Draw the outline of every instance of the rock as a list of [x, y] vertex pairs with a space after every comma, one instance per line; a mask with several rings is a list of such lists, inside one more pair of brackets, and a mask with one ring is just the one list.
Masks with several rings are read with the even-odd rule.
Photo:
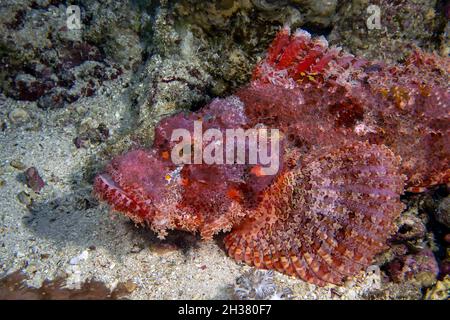
[[[380, 59], [391, 62], [398, 61], [404, 58], [413, 48], [412, 43], [430, 51], [439, 49], [439, 42], [435, 38], [440, 31], [443, 16], [434, 16], [434, 10], [440, 1], [434, 0], [420, 0], [400, 1], [381, 0], [372, 3], [367, 0], [343, 1], [336, 12], [333, 29], [329, 37], [330, 43], [342, 46], [354, 54], [363, 56], [370, 59]], [[377, 15], [376, 11], [368, 9], [371, 4], [376, 4], [379, 10], [380, 24], [369, 29], [367, 25], [370, 17]]]
[[450, 259], [447, 258], [446, 260], [442, 261], [441, 260], [440, 267], [440, 276], [445, 276], [450, 275]]
[[17, 94], [17, 98], [21, 100], [31, 101], [35, 101], [45, 94], [48, 90], [54, 86], [54, 84], [50, 82], [44, 82], [37, 79], [33, 76], [28, 74], [19, 74], [15, 79], [14, 86], [15, 84], [15, 89]]
[[333, 17], [336, 11], [337, 4], [338, 0], [320, 0], [316, 1], [300, 0], [294, 0], [290, 1], [297, 4], [308, 13], [305, 16], [306, 22], [312, 25], [316, 26], [325, 27], [330, 25]]
[[26, 165], [21, 162], [21, 161], [17, 159], [13, 159], [10, 163], [10, 167], [11, 166], [16, 169], [20, 170], [24, 170], [26, 167]]
[[44, 187], [45, 183], [39, 174], [38, 170], [34, 167], [29, 167], [24, 173], [28, 187], [30, 187], [34, 192], [39, 193], [43, 187]]
[[444, 236], [444, 240], [449, 244], [450, 244], [450, 233], [449, 233]]
[[438, 281], [435, 286], [428, 290], [425, 295], [424, 299], [427, 300], [446, 300], [449, 298], [450, 286], [450, 276], [446, 276], [442, 281]]
[[77, 149], [84, 148], [86, 148], [88, 144], [88, 142], [81, 137], [79, 136], [78, 136], [73, 139], [73, 142]]
[[90, 118], [86, 118], [88, 119], [83, 120], [80, 126], [79, 130], [80, 134], [72, 140], [77, 148], [87, 148], [89, 144], [98, 144], [104, 142], [109, 138], [110, 134], [109, 128], [103, 123], [98, 124], [96, 121]]
[[69, 264], [72, 265], [78, 265], [79, 263], [84, 261], [88, 259], [89, 255], [89, 254], [88, 250], [84, 250], [79, 256], [74, 257], [70, 259]]
[[30, 195], [24, 191], [21, 191], [17, 196], [18, 199], [20, 203], [24, 204], [24, 205], [28, 206], [32, 204], [32, 199]]
[[424, 249], [415, 254], [409, 254], [395, 259], [387, 265], [387, 271], [392, 280], [398, 283], [411, 280], [422, 287], [427, 287], [433, 285], [436, 281], [439, 270], [438, 264], [434, 255], [430, 249]]
[[424, 224], [421, 219], [414, 215], [409, 213], [405, 213], [400, 216], [398, 223], [399, 227], [398, 231], [395, 235], [395, 238], [399, 240], [415, 240], [424, 238], [426, 233], [426, 228]]
[[30, 118], [28, 113], [25, 109], [21, 108], [15, 108], [10, 112], [8, 116], [10, 120], [13, 124], [21, 124], [27, 122], [29, 119]]
[[137, 287], [137, 284], [130, 280], [129, 280], [124, 283], [124, 286], [128, 293], [132, 293]]
[[29, 267], [28, 265], [27, 272], [29, 273], [33, 273], [37, 272], [38, 269], [37, 268], [35, 265], [30, 265]]
[[96, 120], [90, 117], [86, 118], [84, 118], [81, 122], [79, 126], [79, 132], [82, 133], [83, 133], [90, 130], [95, 129], [97, 128], [99, 124], [98, 123]]
[[436, 211], [435, 212], [435, 217], [437, 221], [443, 224], [448, 228], [450, 228], [450, 196], [448, 196], [442, 200], [439, 205]]
[[[448, 21], [445, 28], [444, 32], [442, 33], [440, 37], [441, 39], [440, 54], [443, 56], [448, 56], [450, 53], [450, 21]], [[450, 8], [450, 4], [449, 4], [446, 6]]]
[[130, 251], [130, 253], [137, 253], [141, 252], [144, 248], [144, 246], [139, 244], [134, 244]]
[[123, 65], [127, 68], [132, 68], [142, 61], [142, 48], [140, 42], [139, 37], [136, 33], [131, 30], [114, 28], [111, 32], [109, 39], [106, 43], [105, 47], [105, 51], [107, 55], [112, 57], [116, 61]]
[[43, 109], [58, 109], [64, 107], [66, 100], [66, 95], [67, 95], [66, 91], [60, 88], [54, 88], [44, 95], [38, 99], [38, 104], [37, 102], [38, 107], [42, 108]]

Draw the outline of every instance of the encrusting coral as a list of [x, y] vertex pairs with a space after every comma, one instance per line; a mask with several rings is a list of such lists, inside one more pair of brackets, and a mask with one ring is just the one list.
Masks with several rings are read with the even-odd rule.
[[[406, 190], [418, 193], [433, 184], [449, 183], [449, 126], [448, 59], [417, 51], [402, 65], [390, 66], [355, 57], [327, 44], [323, 37], [312, 39], [307, 32], [300, 30], [292, 34], [288, 28], [283, 27], [269, 49], [267, 57], [255, 68], [252, 82], [228, 98], [215, 100], [198, 112], [180, 113], [162, 120], [156, 128], [153, 150], [134, 150], [116, 158], [95, 178], [94, 189], [100, 198], [138, 223], [146, 224], [163, 238], [171, 228], [200, 233], [204, 239], [211, 239], [215, 233], [232, 230], [224, 239], [227, 252], [234, 259], [264, 269], [274, 269], [318, 285], [339, 284], [370, 265], [374, 256], [386, 248], [386, 240], [395, 230], [394, 221], [404, 208], [399, 196]], [[170, 160], [171, 151], [178, 146], [170, 138], [175, 129], [185, 128], [192, 136], [195, 120], [202, 120], [202, 132], [213, 128], [224, 134], [227, 129], [250, 128], [280, 129], [280, 167], [277, 175], [261, 175], [262, 161], [255, 164], [176, 164]], [[200, 142], [205, 151], [216, 138], [211, 137]], [[195, 148], [195, 141], [191, 140], [187, 148]]]

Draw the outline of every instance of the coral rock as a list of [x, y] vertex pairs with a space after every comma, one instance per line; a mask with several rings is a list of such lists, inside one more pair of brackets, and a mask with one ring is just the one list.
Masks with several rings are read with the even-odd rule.
[[399, 282], [407, 280], [413, 280], [421, 284], [421, 286], [429, 287], [435, 283], [439, 270], [438, 264], [432, 251], [428, 249], [424, 249], [416, 254], [410, 254], [396, 259], [387, 266], [388, 272], [391, 277], [395, 282]]
[[39, 174], [38, 170], [34, 167], [29, 167], [24, 173], [26, 180], [27, 185], [35, 192], [39, 193], [41, 190], [45, 185], [45, 183]]

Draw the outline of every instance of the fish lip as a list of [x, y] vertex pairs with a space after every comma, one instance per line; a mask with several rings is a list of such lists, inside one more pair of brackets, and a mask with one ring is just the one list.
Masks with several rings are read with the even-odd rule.
[[111, 176], [109, 174], [105, 173], [102, 173], [98, 175], [97, 178], [102, 180], [103, 182], [109, 186], [116, 188], [121, 189], [117, 182], [115, 182]]
[[[148, 209], [140, 202], [133, 198], [133, 194], [124, 190], [117, 181], [116, 182], [109, 173], [102, 173], [97, 175], [94, 181], [94, 193], [100, 200], [105, 201], [110, 205], [113, 211], [121, 212], [137, 223], [143, 223], [145, 219], [149, 219], [148, 214]], [[142, 214], [143, 211], [145, 215]]]
[[102, 174], [98, 174], [95, 179], [101, 181], [101, 183], [109, 187], [107, 188], [114, 189], [125, 195], [127, 195], [127, 194], [119, 184], [119, 183], [114, 180], [110, 174], [106, 173], [100, 173]]

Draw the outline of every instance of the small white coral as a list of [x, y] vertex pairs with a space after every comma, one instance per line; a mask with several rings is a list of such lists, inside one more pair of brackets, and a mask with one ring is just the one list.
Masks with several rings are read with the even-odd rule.
[[281, 290], [277, 290], [276, 286], [273, 281], [274, 275], [273, 270], [266, 271], [260, 270], [251, 270], [238, 277], [234, 286], [233, 287], [235, 297], [240, 300], [276, 300], [289, 299], [292, 293], [292, 292], [288, 287]]

